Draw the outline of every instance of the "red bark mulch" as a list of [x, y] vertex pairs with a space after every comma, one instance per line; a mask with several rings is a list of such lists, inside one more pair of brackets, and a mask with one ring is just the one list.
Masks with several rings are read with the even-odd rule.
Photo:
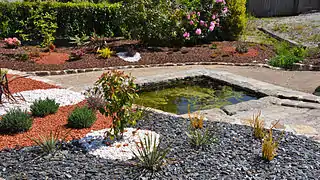
[[40, 57], [32, 59], [32, 60], [38, 64], [56, 64], [56, 65], [60, 64], [64, 64], [69, 58], [69, 54], [65, 53], [49, 52], [45, 53], [40, 53]]
[[[7, 76], [9, 81], [9, 89], [11, 93], [15, 93], [23, 91], [33, 90], [38, 89], [43, 89], [60, 88], [57, 86], [38, 81], [28, 78], [20, 77], [22, 76], [8, 74]], [[12, 77], [16, 77], [13, 79], [12, 78]], [[10, 80], [11, 78], [12, 80]]]
[[[86, 102], [82, 102], [76, 105], [60, 107], [57, 113], [47, 116], [43, 118], [34, 118], [32, 127], [29, 131], [17, 134], [12, 135], [8, 135], [0, 134], [0, 150], [7, 148], [14, 148], [35, 145], [27, 136], [34, 138], [39, 138], [39, 135], [44, 136], [49, 135], [51, 131], [55, 131], [58, 128], [62, 135], [71, 128], [66, 128], [68, 115], [70, 114], [75, 107], [79, 106], [83, 106]], [[92, 130], [98, 130], [111, 127], [111, 122], [110, 118], [107, 118], [101, 114], [97, 112], [97, 119], [91, 128], [79, 129], [71, 129], [66, 140], [78, 139], [83, 137]]]

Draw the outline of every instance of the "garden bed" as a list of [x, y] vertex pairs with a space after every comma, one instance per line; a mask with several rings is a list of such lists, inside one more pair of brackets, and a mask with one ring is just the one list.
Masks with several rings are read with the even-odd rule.
[[[14, 58], [14, 55], [7, 55], [23, 52], [19, 49], [25, 48], [24, 53], [29, 53], [33, 51], [31, 47], [21, 47], [18, 49], [11, 49], [0, 48], [0, 67], [4, 67], [17, 70], [26, 71], [47, 71], [73, 69], [98, 68], [132, 65], [143, 65], [156, 64], [175, 63], [200, 62], [218, 62], [241, 63], [266, 63], [266, 59], [271, 58], [274, 54], [272, 47], [264, 45], [249, 43], [247, 44], [249, 52], [242, 54], [240, 54], [235, 51], [235, 47], [241, 42], [217, 42], [211, 43], [217, 45], [217, 49], [211, 49], [209, 44], [200, 46], [177, 48], [144, 47], [138, 44], [137, 41], [122, 40], [108, 43], [108, 45], [114, 52], [123, 52], [128, 45], [134, 45], [134, 49], [141, 54], [141, 60], [137, 62], [127, 62], [114, 55], [110, 58], [106, 59], [99, 58], [97, 54], [91, 53], [87, 53], [79, 60], [62, 63], [59, 60], [55, 65], [54, 62], [44, 62], [35, 57], [24, 61]], [[69, 54], [76, 49], [70, 48], [57, 47], [55, 53], [62, 53], [60, 55]]]
[[[15, 76], [16, 78], [8, 82], [11, 93], [18, 93], [23, 94], [27, 102], [20, 102], [20, 104], [9, 104], [5, 102], [0, 107], [1, 108], [0, 115], [4, 109], [11, 107], [17, 107], [26, 108], [31, 104], [31, 99], [35, 98], [30, 96], [52, 96], [56, 91], [58, 100], [67, 104], [71, 104], [73, 105], [62, 106], [58, 109], [57, 113], [41, 118], [34, 118], [33, 124], [30, 130], [26, 132], [12, 135], [0, 134], [0, 150], [6, 148], [12, 148], [17, 147], [30, 146], [34, 144], [27, 136], [35, 138], [41, 135], [48, 135], [52, 131], [58, 129], [62, 131], [66, 131], [70, 129], [66, 127], [67, 123], [68, 116], [72, 111], [76, 107], [83, 106], [85, 105], [85, 101], [76, 104], [77, 100], [73, 97], [77, 94], [64, 94], [67, 96], [73, 96], [69, 100], [58, 94], [58, 86], [53, 85], [16, 75], [10, 75], [9, 73], [8, 78], [10, 79]], [[68, 140], [81, 138], [86, 134], [92, 130], [96, 130], [106, 128], [110, 126], [111, 121], [107, 118], [99, 113], [97, 113], [97, 119], [95, 123], [91, 128], [87, 128], [78, 130], [76, 129], [72, 129], [68, 138]], [[61, 93], [68, 92], [61, 89]], [[1, 121], [1, 115], [0, 118]]]
[[[2, 160], [0, 163], [0, 177], [9, 178], [15, 178], [40, 179], [44, 178], [53, 179], [64, 179], [68, 178], [85, 179], [136, 179], [141, 178], [145, 179], [149, 178], [154, 179], [222, 179], [226, 178], [239, 179], [262, 179], [317, 179], [320, 173], [320, 159], [319, 144], [303, 136], [296, 136], [290, 133], [285, 133], [279, 145], [278, 155], [270, 163], [261, 159], [261, 142], [252, 136], [252, 130], [250, 127], [210, 121], [205, 123], [207, 127], [211, 127], [218, 141], [205, 149], [196, 149], [191, 147], [187, 140], [185, 119], [157, 113], [151, 113], [143, 120], [139, 121], [137, 127], [144, 129], [150, 129], [160, 134], [163, 139], [162, 148], [170, 145], [171, 150], [167, 156], [166, 165], [162, 167], [160, 171], [155, 172], [152, 174], [135, 166], [135, 160], [123, 161], [117, 161], [99, 158], [84, 152], [81, 147], [80, 149], [76, 140], [64, 145], [63, 150], [52, 156], [40, 156], [38, 147], [30, 147], [19, 150], [9, 150], [0, 152], [0, 157]], [[278, 139], [282, 132], [275, 131], [274, 134]]]

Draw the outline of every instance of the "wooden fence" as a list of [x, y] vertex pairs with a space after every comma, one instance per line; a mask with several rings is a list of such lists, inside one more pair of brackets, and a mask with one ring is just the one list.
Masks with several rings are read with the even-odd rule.
[[308, 12], [314, 10], [320, 10], [320, 0], [247, 0], [247, 8], [248, 12], [249, 12], [257, 17], [261, 17], [280, 16], [285, 16], [296, 15], [302, 13]]

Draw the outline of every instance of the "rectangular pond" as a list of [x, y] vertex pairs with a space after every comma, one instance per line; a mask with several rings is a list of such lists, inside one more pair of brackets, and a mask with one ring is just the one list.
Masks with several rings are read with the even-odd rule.
[[169, 82], [154, 83], [149, 85], [140, 87], [139, 98], [135, 101], [135, 105], [136, 104], [157, 109], [164, 111], [173, 113], [178, 114], [184, 114], [188, 113], [188, 106], [190, 107], [190, 111], [193, 112], [200, 110], [210, 109], [215, 108], [220, 108], [224, 106], [234, 104], [245, 101], [255, 100], [261, 97], [261, 95], [256, 95], [246, 91], [238, 87], [233, 87], [214, 80], [210, 78], [204, 77], [195, 77], [193, 78], [189, 78], [177, 80], [173, 80]]

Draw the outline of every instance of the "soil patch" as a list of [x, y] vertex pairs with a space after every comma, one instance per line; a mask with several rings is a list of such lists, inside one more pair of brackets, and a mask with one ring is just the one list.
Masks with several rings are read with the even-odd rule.
[[[43, 118], [35, 118], [33, 122], [32, 128], [26, 132], [13, 135], [6, 135], [0, 134], [0, 150], [7, 148], [15, 148], [27, 146], [30, 146], [34, 144], [27, 136], [34, 138], [38, 138], [40, 136], [49, 135], [51, 131], [58, 129], [62, 132], [66, 132], [70, 129], [66, 127], [67, 121], [68, 116], [76, 106], [83, 106], [86, 102], [82, 102], [76, 105], [60, 107], [57, 113], [47, 116]], [[83, 137], [92, 130], [98, 130], [110, 127], [111, 123], [110, 119], [97, 112], [97, 119], [91, 128], [79, 129], [71, 129], [67, 140], [78, 139]]]
[[48, 53], [40, 53], [40, 57], [36, 58], [35, 58], [32, 60], [39, 64], [63, 64], [69, 59], [69, 55], [66, 53], [46, 52]]
[[[88, 53], [82, 57], [82, 59], [75, 61], [68, 61], [62, 64], [42, 64], [34, 63], [34, 61], [23, 61], [13, 60], [6, 56], [0, 56], [0, 67], [4, 67], [22, 71], [48, 71], [72, 69], [95, 68], [100, 68], [117, 66], [136, 65], [161, 64], [168, 63], [206, 62], [217, 62], [240, 63], [266, 63], [265, 59], [271, 58], [274, 54], [273, 48], [270, 46], [252, 43], [248, 43], [249, 52], [241, 55], [236, 53], [228, 53], [227, 57], [225, 53], [221, 53], [223, 47], [235, 47], [241, 42], [212, 42], [217, 45], [218, 49], [210, 49], [211, 44], [191, 47], [184, 47], [180, 49], [163, 47], [146, 47], [139, 44], [135, 41], [124, 40], [120, 41], [117, 41], [113, 43], [108, 43], [108, 46], [115, 52], [124, 52], [128, 46], [133, 46], [135, 50], [141, 54], [141, 60], [137, 62], [127, 62], [114, 55], [108, 59], [104, 59], [98, 58], [98, 55], [93, 53]], [[69, 54], [76, 49], [74, 48], [62, 48], [57, 47], [56, 49], [57, 53], [64, 53]], [[213, 58], [211, 54], [217, 54]]]

